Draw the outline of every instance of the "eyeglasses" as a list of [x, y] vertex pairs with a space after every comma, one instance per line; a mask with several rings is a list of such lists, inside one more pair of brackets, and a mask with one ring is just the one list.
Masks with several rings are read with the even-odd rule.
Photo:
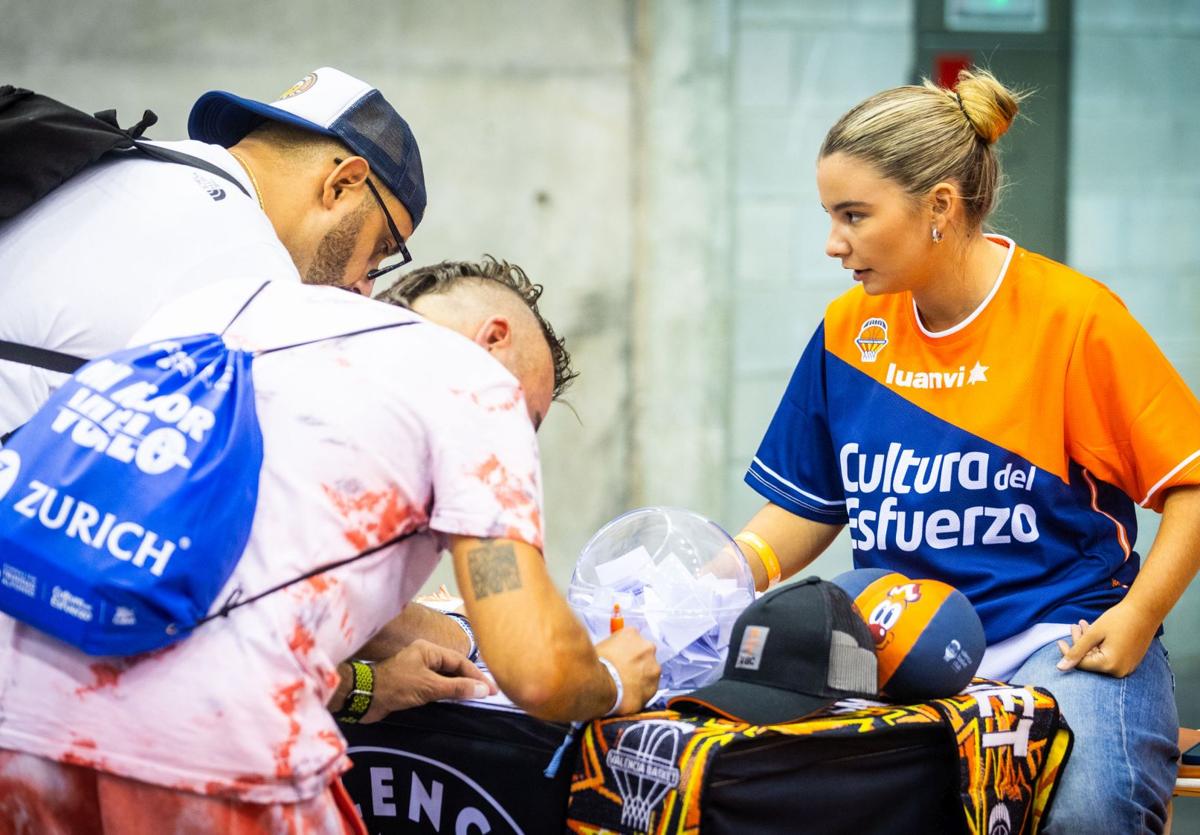
[[[377, 188], [369, 177], [364, 180], [369, 190], [383, 213], [390, 232], [396, 243], [399, 260], [387, 266], [371, 270], [367, 274], [366, 279], [373, 281], [379, 277], [412, 261], [412, 257], [407, 248], [404, 239], [401, 235]], [[341, 164], [343, 160], [334, 158], [335, 164]]]

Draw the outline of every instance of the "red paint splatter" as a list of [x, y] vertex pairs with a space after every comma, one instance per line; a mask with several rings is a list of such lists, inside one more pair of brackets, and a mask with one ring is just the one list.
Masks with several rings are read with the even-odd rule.
[[323, 575], [316, 575], [307, 581], [308, 585], [318, 594], [324, 593], [339, 582], [334, 578]]
[[356, 549], [362, 550], [391, 538], [403, 532], [415, 529], [427, 521], [426, 515], [415, 510], [402, 495], [398, 485], [393, 484], [381, 491], [360, 490], [352, 494], [338, 488], [323, 484], [323, 490], [347, 524], [343, 535]]
[[339, 732], [328, 730], [322, 730], [317, 733], [318, 738], [327, 743], [336, 750], [341, 751], [343, 747], [343, 739]]
[[531, 486], [535, 487], [537, 483], [536, 471], [525, 479], [515, 478], [496, 456], [492, 455], [471, 474], [489, 488], [499, 505], [527, 523], [529, 527], [524, 531], [510, 525], [506, 533], [507, 538], [523, 541], [537, 540], [530, 543], [536, 547], [541, 548], [541, 521], [540, 508]]
[[284, 714], [290, 716], [295, 713], [297, 697], [304, 688], [304, 680], [298, 679], [291, 684], [278, 688], [275, 692], [273, 698], [276, 705]]
[[378, 541], [382, 542], [398, 534], [403, 526], [412, 514], [411, 508], [406, 504], [402, 506], [399, 503], [398, 491], [394, 489], [380, 515], [376, 531]]
[[52, 763], [25, 753], [0, 750], [0, 816], [5, 832], [12, 832], [15, 824], [18, 831], [27, 831], [18, 822], [22, 819], [28, 822], [29, 831], [45, 831], [37, 825], [53, 821], [76, 823], [84, 828], [87, 821], [99, 819], [96, 801], [96, 772], [73, 767], [69, 764]]
[[78, 766], [86, 768], [98, 768], [97, 761], [93, 758], [80, 755], [72, 751], [66, 751], [58, 758], [60, 762], [70, 765]]
[[504, 389], [489, 389], [482, 394], [460, 389], [449, 389], [450, 393], [456, 396], [468, 398], [475, 405], [490, 413], [513, 410], [524, 401], [523, 388], [519, 387]]
[[82, 697], [106, 688], [115, 688], [124, 670], [111, 664], [105, 663], [95, 663], [88, 666], [96, 680], [92, 684], [76, 689], [75, 694]]
[[289, 648], [297, 655], [307, 655], [315, 646], [315, 641], [312, 634], [301, 624], [297, 622], [293, 633], [288, 643]]
[[276, 777], [282, 779], [292, 777], [293, 769], [291, 762], [291, 752], [299, 738], [301, 730], [300, 724], [294, 717], [296, 706], [297, 697], [304, 688], [304, 680], [297, 680], [291, 684], [277, 689], [273, 696], [276, 705], [289, 719], [289, 733], [287, 739], [275, 747]]
[[343, 637], [348, 643], [352, 642], [355, 632], [354, 628], [349, 624], [349, 614], [348, 609], [344, 609], [339, 624], [339, 628]]
[[293, 773], [293, 767], [291, 763], [291, 753], [300, 735], [300, 724], [293, 719], [290, 723], [288, 739], [275, 747], [276, 777], [280, 779], [286, 779], [291, 777]]
[[[203, 787], [202, 793], [211, 797], [231, 797], [240, 799], [240, 795], [249, 789], [265, 784], [268, 778], [263, 775], [255, 774], [237, 775], [228, 783], [214, 781], [206, 783]], [[186, 791], [193, 791], [189, 786], [179, 787]]]
[[520, 479], [513, 477], [495, 455], [491, 456], [471, 474], [488, 486], [496, 500], [502, 508], [509, 510], [524, 508], [532, 502], [532, 497], [526, 486]]
[[508, 391], [507, 396], [498, 391], [492, 390], [487, 393], [490, 397], [481, 397], [477, 395], [472, 396], [473, 401], [490, 413], [501, 411], [511, 411], [523, 402], [523, 390], [518, 387]]
[[95, 740], [88, 738], [77, 738], [73, 740], [72, 745], [76, 747], [95, 750], [98, 746]]

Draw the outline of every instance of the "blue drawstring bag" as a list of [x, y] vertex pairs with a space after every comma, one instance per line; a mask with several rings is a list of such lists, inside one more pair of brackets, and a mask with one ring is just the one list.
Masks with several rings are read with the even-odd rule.
[[0, 450], [0, 610], [92, 655], [126, 655], [158, 649], [182, 637], [199, 624], [301, 579], [372, 553], [396, 539], [243, 600], [239, 590], [211, 617], [207, 615], [243, 553], [253, 521], [264, 448], [255, 408], [252, 368], [253, 358], [299, 344], [252, 353], [229, 348], [218, 334], [208, 333], [118, 351], [84, 364]]

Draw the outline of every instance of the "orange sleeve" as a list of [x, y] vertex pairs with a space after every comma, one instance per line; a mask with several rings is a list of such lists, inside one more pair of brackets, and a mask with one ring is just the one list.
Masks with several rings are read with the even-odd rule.
[[1139, 504], [1161, 512], [1164, 494], [1169, 487], [1200, 483], [1200, 403], [1145, 330], [1111, 291], [1101, 287], [1091, 300], [1074, 343], [1067, 369], [1065, 407], [1067, 447], [1070, 458], [1102, 479], [1117, 486]]

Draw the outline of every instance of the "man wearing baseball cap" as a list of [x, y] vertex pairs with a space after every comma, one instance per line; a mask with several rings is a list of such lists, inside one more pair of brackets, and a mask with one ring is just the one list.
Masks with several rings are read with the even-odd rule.
[[[225, 177], [190, 165], [165, 163], [142, 156], [106, 156], [0, 227], [0, 261], [6, 277], [0, 284], [0, 340], [87, 359], [123, 347], [136, 328], [163, 304], [191, 290], [222, 279], [241, 277], [334, 285], [369, 295], [376, 276], [410, 260], [406, 242], [424, 215], [426, 196], [420, 153], [409, 125], [372, 85], [332, 68], [319, 68], [267, 104], [224, 92], [207, 92], [196, 102], [189, 120], [190, 141], [150, 143], [197, 159], [224, 172]], [[22, 425], [64, 379], [63, 373], [12, 361], [0, 361], [0, 438]]]
[[[306, 283], [347, 286], [369, 295], [375, 277], [411, 260], [405, 242], [425, 214], [426, 196], [420, 153], [411, 129], [376, 88], [336, 69], [327, 67], [311, 72], [269, 105], [219, 90], [203, 94], [193, 107], [187, 128], [192, 139], [225, 147], [249, 177], [257, 199]], [[378, 268], [383, 259], [390, 259], [389, 267]]]

